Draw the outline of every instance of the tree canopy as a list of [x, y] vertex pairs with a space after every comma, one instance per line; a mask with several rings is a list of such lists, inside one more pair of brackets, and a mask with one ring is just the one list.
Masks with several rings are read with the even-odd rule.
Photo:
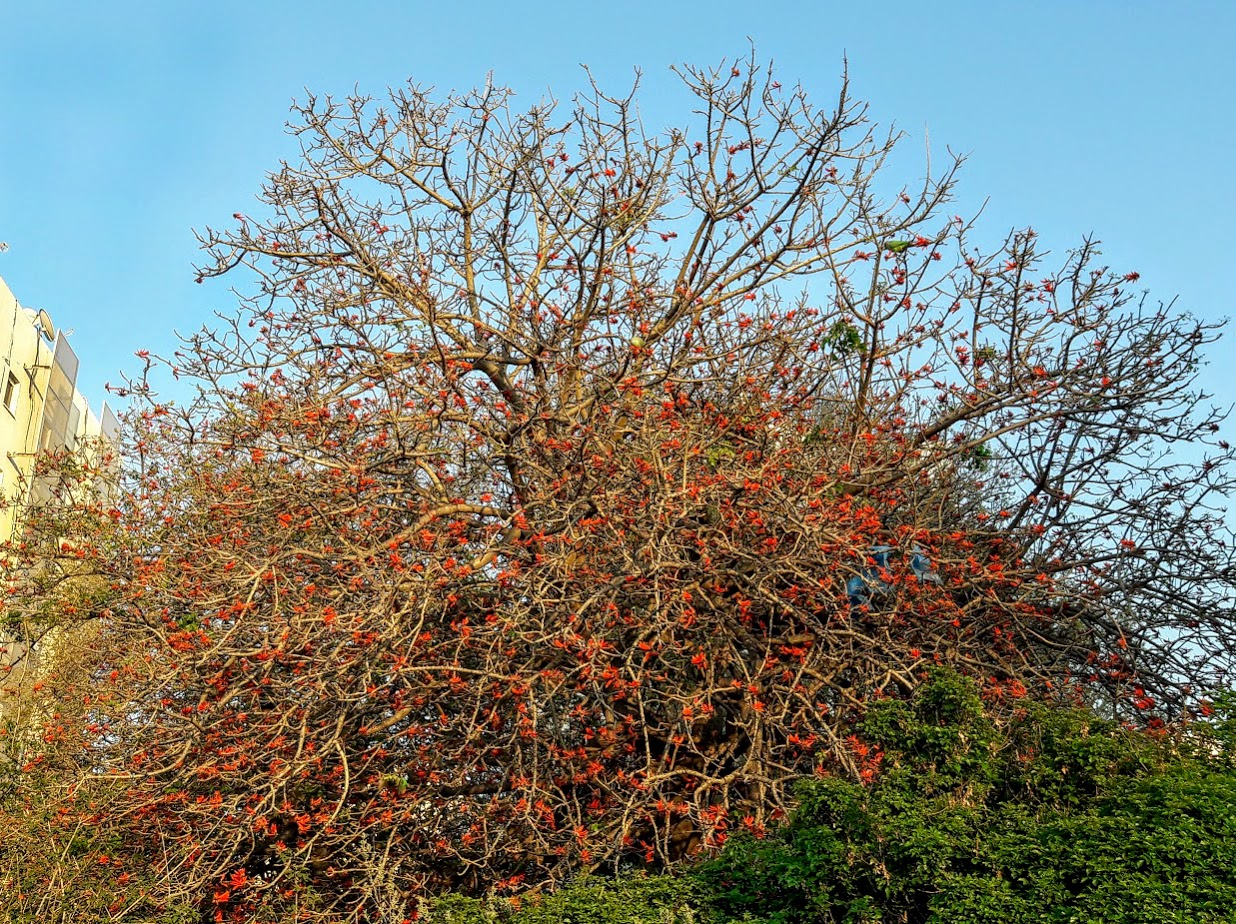
[[968, 220], [949, 214], [958, 158], [904, 186], [885, 174], [898, 136], [877, 131], [845, 84], [824, 109], [754, 60], [679, 72], [691, 100], [674, 128], [647, 130], [632, 94], [585, 93], [521, 110], [500, 86], [443, 96], [410, 84], [378, 99], [310, 97], [292, 113], [301, 155], [267, 177], [257, 213], [201, 235], [207, 256], [198, 278], [235, 277], [239, 306], [161, 363], [194, 390], [191, 402], [162, 402], [139, 374], [118, 493], [73, 508], [71, 543], [55, 504], [30, 508], [26, 533], [6, 550], [9, 623], [47, 619], [49, 594], [80, 596], [58, 619], [90, 624], [91, 670], [58, 674], [57, 736], [79, 750], [36, 758], [124, 785], [109, 796], [107, 813], [160, 852], [166, 888], [223, 919], [283, 903], [323, 917], [366, 914], [378, 882], [403, 891], [515, 889], [602, 867], [667, 866], [786, 817], [796, 780], [824, 771], [868, 778], [876, 770], [848, 737], [872, 701], [909, 692], [928, 667], [945, 663], [979, 679], [993, 701], [1037, 693], [1081, 700], [1127, 720], [1183, 718], [1233, 665], [1232, 546], [1219, 506], [1231, 486], [1231, 453], [1193, 376], [1219, 329], [1146, 300], [1134, 273], [1107, 269], [1092, 241], [1053, 260], [1029, 229], [983, 251]]

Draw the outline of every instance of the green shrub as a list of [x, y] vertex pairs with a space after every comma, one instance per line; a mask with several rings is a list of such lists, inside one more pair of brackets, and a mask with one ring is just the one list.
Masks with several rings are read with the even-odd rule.
[[1019, 924], [1033, 922], [1236, 922], [1236, 776], [1230, 758], [1230, 721], [1221, 716], [1204, 748], [1193, 746], [1188, 738], [1159, 738], [1104, 722], [1088, 712], [1031, 704], [1000, 720], [986, 712], [974, 684], [941, 671], [909, 702], [885, 702], [873, 708], [859, 729], [861, 741], [881, 754], [881, 770], [869, 786], [831, 777], [807, 782], [800, 789], [801, 804], [786, 826], [763, 841], [741, 835], [697, 874], [717, 919], [787, 924], [905, 922], [912, 924]]
[[691, 907], [697, 887], [689, 879], [666, 876], [648, 876], [638, 875], [615, 879], [585, 878], [554, 893], [522, 896], [518, 899], [478, 899], [455, 895], [445, 896], [427, 905], [419, 919], [426, 924], [691, 924], [702, 920]]

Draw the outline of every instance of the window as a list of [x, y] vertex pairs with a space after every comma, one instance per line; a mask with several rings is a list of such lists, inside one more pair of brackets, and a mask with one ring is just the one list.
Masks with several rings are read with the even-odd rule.
[[19, 390], [19, 381], [16, 375], [11, 371], [9, 371], [4, 385], [3, 400], [3, 404], [10, 414], [15, 416], [17, 410]]

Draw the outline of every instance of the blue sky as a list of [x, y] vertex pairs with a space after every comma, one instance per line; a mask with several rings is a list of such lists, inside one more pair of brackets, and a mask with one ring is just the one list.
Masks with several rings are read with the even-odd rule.
[[[137, 349], [170, 350], [174, 330], [190, 331], [231, 308], [225, 284], [193, 285], [194, 227], [227, 223], [234, 211], [250, 211], [263, 174], [292, 152], [282, 128], [290, 101], [306, 91], [343, 94], [355, 88], [376, 94], [409, 78], [444, 89], [471, 87], [491, 72], [530, 103], [550, 90], [561, 97], [582, 86], [584, 63], [608, 86], [621, 86], [642, 68], [644, 110], [655, 125], [669, 122], [673, 63], [711, 63], [746, 52], [752, 39], [761, 57], [774, 59], [784, 82], [799, 80], [823, 103], [835, 94], [844, 56], [848, 56], [854, 94], [869, 101], [874, 119], [971, 155], [960, 184], [964, 211], [989, 200], [979, 229], [990, 244], [1014, 226], [1034, 225], [1047, 246], [1059, 252], [1093, 232], [1114, 268], [1139, 271], [1151, 294], [1208, 319], [1232, 315], [1235, 107], [1230, 84], [1236, 2], [946, 2], [924, 3], [650, 2], [428, 3], [405, 0], [334, 2], [156, 0], [102, 3], [0, 0], [0, 239], [9, 243], [0, 271], [23, 304], [47, 308], [83, 359], [79, 385], [95, 406]], [[1236, 400], [1236, 338], [1215, 349], [1204, 382], [1225, 405]]]

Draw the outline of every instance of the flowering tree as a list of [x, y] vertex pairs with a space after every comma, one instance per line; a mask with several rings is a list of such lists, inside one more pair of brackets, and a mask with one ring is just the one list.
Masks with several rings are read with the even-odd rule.
[[97, 620], [97, 655], [70, 739], [87, 741], [91, 774], [127, 782], [108, 809], [161, 851], [165, 887], [221, 920], [277, 905], [324, 917], [373, 914], [424, 888], [514, 888], [604, 864], [673, 862], [782, 815], [794, 779], [825, 770], [871, 775], [875, 758], [847, 734], [868, 701], [909, 689], [927, 666], [944, 661], [981, 678], [994, 698], [1037, 690], [1086, 697], [1121, 715], [1178, 715], [1233, 664], [1231, 548], [1216, 506], [1231, 486], [1230, 451], [1192, 378], [1215, 328], [1145, 302], [1132, 288], [1138, 275], [1108, 272], [1091, 242], [1051, 263], [1030, 230], [983, 254], [969, 243], [970, 223], [947, 213], [957, 160], [903, 190], [881, 171], [897, 139], [876, 133], [844, 84], [834, 107], [820, 109], [751, 60], [717, 70], [682, 69], [693, 115], [671, 131], [647, 133], [630, 96], [592, 89], [571, 104], [517, 110], [498, 86], [443, 98], [410, 85], [385, 100], [311, 98], [294, 112], [302, 156], [269, 176], [260, 215], [201, 235], [209, 258], [198, 280], [238, 272], [252, 280], [238, 310], [166, 362], [197, 394], [188, 406], [162, 404], [137, 380], [124, 497], [75, 515], [95, 518], [65, 556], [48, 554], [56, 529], [33, 510], [22, 546], [10, 548], [11, 615], [39, 607], [50, 568], [86, 593], [75, 617]]

